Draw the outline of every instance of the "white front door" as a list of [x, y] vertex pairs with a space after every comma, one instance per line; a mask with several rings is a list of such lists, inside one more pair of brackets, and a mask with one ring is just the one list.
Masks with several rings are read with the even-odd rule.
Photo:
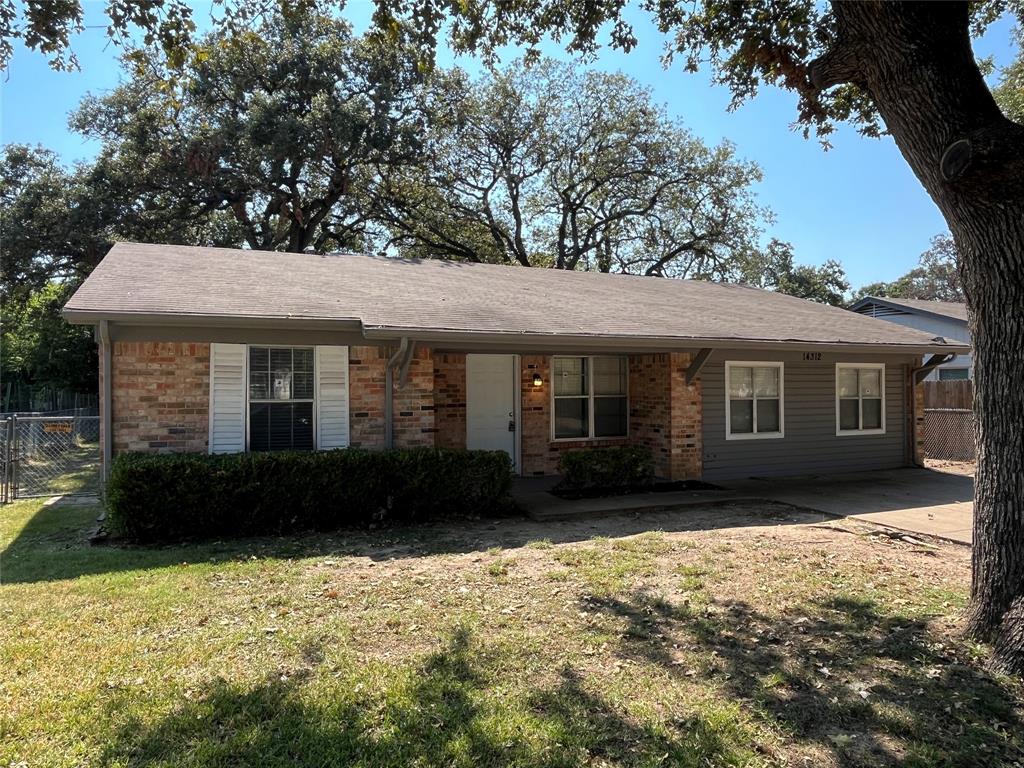
[[467, 449], [502, 450], [507, 452], [515, 465], [516, 457], [517, 414], [516, 399], [518, 371], [516, 355], [468, 354], [466, 366], [467, 401], [466, 405]]

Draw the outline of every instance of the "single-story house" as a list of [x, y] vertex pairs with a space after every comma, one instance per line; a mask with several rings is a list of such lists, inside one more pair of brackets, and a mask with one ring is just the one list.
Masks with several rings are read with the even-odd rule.
[[560, 453], [572, 448], [632, 445], [649, 447], [662, 478], [718, 480], [738, 477], [898, 467], [920, 460], [921, 387], [914, 386], [932, 366], [966, 349], [958, 343], [851, 312], [743, 285], [453, 262], [117, 243], [67, 304], [64, 315], [72, 323], [95, 325], [100, 346], [102, 438], [105, 462], [120, 451], [245, 451], [426, 446], [506, 450], [520, 475], [556, 474]]
[[[965, 303], [908, 299], [885, 298], [866, 296], [854, 303], [850, 309], [861, 314], [899, 324], [971, 346], [967, 307]], [[929, 373], [926, 380], [958, 380], [973, 379], [972, 355], [968, 352], [938, 366]]]

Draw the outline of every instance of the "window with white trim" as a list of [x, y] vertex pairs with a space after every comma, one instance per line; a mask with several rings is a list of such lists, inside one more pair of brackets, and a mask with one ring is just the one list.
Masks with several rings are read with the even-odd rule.
[[782, 362], [767, 362], [727, 361], [725, 365], [726, 382], [726, 439], [780, 438], [784, 436], [784, 367]]
[[836, 404], [837, 434], [879, 434], [885, 432], [885, 373], [884, 364], [845, 364], [841, 363], [836, 365]]
[[266, 347], [250, 346], [249, 351], [248, 367], [249, 377], [248, 388], [249, 402], [248, 409], [249, 451], [296, 450], [313, 450], [314, 444], [315, 371], [313, 347]]
[[628, 366], [626, 357], [556, 357], [552, 359], [553, 405], [553, 437], [558, 440], [567, 439], [584, 439], [628, 436], [628, 401], [627, 390]]

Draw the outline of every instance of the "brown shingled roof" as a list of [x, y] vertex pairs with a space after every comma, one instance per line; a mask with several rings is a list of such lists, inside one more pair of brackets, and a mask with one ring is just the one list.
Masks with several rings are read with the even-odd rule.
[[664, 340], [671, 343], [760, 342], [842, 345], [884, 345], [917, 352], [960, 346], [936, 341], [928, 334], [829, 306], [743, 285], [426, 260], [422, 261], [353, 255], [319, 255], [197, 247], [121, 243], [117, 243], [66, 305], [65, 312], [71, 322], [90, 323], [103, 319], [157, 323], [165, 321], [280, 319], [282, 327], [294, 320], [357, 321], [367, 336], [407, 333], [412, 336], [505, 335], [632, 340]]

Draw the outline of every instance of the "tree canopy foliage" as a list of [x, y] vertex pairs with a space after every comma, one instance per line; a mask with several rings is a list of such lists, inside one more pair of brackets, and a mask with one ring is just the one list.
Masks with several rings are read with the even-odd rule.
[[737, 157], [733, 146], [706, 147], [634, 80], [550, 61], [518, 62], [473, 79], [458, 70], [425, 69], [400, 37], [376, 34], [355, 38], [345, 22], [317, 13], [273, 13], [261, 17], [256, 28], [221, 28], [195, 44], [179, 71], [160, 48], [134, 49], [124, 56], [134, 78], [106, 96], [87, 98], [72, 119], [73, 128], [103, 143], [93, 170], [111, 179], [149, 220], [204, 222], [203, 230], [188, 235], [213, 244], [242, 244], [258, 249], [395, 251], [408, 255], [712, 279], [739, 279], [766, 256], [759, 242], [772, 213], [757, 202], [751, 186], [762, 178], [758, 167]]
[[835, 260], [830, 259], [820, 266], [795, 264], [793, 248], [789, 243], [772, 239], [760, 259], [754, 261], [749, 272], [742, 276], [743, 282], [789, 295], [834, 306], [844, 306], [850, 286], [842, 265]]
[[856, 297], [868, 296], [963, 302], [965, 297], [958, 269], [958, 253], [953, 239], [947, 234], [941, 234], [932, 238], [930, 247], [920, 255], [918, 266], [891, 282], [878, 282], [863, 286], [857, 293]]
[[56, 280], [78, 284], [93, 269], [116, 239], [128, 239], [153, 242], [218, 244], [232, 242], [219, 217], [179, 218], [157, 201], [139, 201], [131, 178], [137, 170], [128, 163], [120, 167], [103, 159], [69, 169], [63, 166], [53, 152], [40, 147], [6, 144], [0, 157], [0, 221], [2, 260], [0, 276], [0, 297], [6, 300], [21, 297]]
[[756, 165], [738, 159], [731, 144], [709, 149], [652, 100], [650, 92], [625, 75], [587, 71], [549, 59], [529, 65], [519, 62], [472, 80], [460, 71], [439, 74], [430, 87], [431, 122], [426, 134], [424, 164], [397, 170], [380, 198], [383, 220], [393, 229], [394, 243], [407, 254], [661, 276], [735, 279], [758, 250], [760, 233], [771, 213], [756, 202], [751, 185], [762, 177]]
[[366, 250], [373, 219], [373, 198], [381, 176], [393, 167], [416, 164], [425, 120], [418, 98], [420, 74], [415, 58], [400, 46], [381, 44], [370, 38], [354, 38], [347, 23], [319, 14], [268, 15], [256, 28], [205, 36], [191, 52], [187, 68], [180, 77], [168, 77], [169, 62], [159, 51], [134, 51], [125, 58], [135, 77], [106, 96], [87, 98], [71, 121], [74, 128], [104, 144], [97, 164], [119, 174], [144, 209], [161, 210], [178, 221], [203, 219], [212, 213], [224, 213], [226, 239], [262, 250]]
[[[0, 0], [0, 67], [6, 68], [12, 54], [14, 41], [19, 40], [27, 47], [48, 56], [51, 66], [57, 69], [78, 69], [78, 62], [72, 46], [72, 38], [84, 29], [83, 0], [45, 0], [41, 2], [17, 3], [13, 0]], [[179, 62], [183, 59], [195, 27], [192, 17], [192, 8], [186, 0], [106, 0], [105, 13], [108, 20], [107, 33], [112, 42], [133, 44], [133, 34], [141, 30], [141, 43], [146, 46], [158, 46], [174, 61]], [[236, 11], [243, 19], [250, 11], [240, 5]]]
[[22, 300], [6, 302], [0, 344], [0, 368], [3, 372], [5, 384], [17, 383], [40, 384], [53, 389], [81, 393], [95, 392], [98, 366], [96, 347], [91, 328], [67, 324], [59, 313], [77, 285], [72, 282], [54, 282], [30, 291]]
[[86, 172], [68, 172], [51, 151], [20, 145], [6, 145], [0, 160], [0, 230], [2, 234], [2, 296], [7, 301], [16, 287], [28, 290], [41, 287], [54, 278], [71, 278], [85, 274], [98, 262], [108, 247], [101, 229], [95, 224], [102, 215], [96, 197], [86, 192]]
[[1018, 28], [1015, 34], [1018, 48], [1018, 55], [1012, 62], [1001, 70], [999, 83], [993, 92], [994, 97], [1005, 115], [1010, 119], [1024, 125], [1024, 29]]
[[[2, 290], [24, 316], [42, 318], [43, 295], [48, 319], [58, 321], [55, 286], [70, 292], [118, 239], [300, 251], [305, 249], [384, 251], [402, 255], [750, 282], [787, 291], [788, 281], [767, 282], [765, 275], [795, 275], [790, 247], [760, 246], [773, 215], [753, 195], [761, 169], [739, 158], [730, 143], [707, 148], [633, 79], [549, 61], [517, 62], [472, 79], [460, 70], [423, 69], [410, 46], [388, 35], [354, 36], [344, 21], [317, 13], [269, 13], [250, 26], [220, 27], [191, 46], [184, 58], [169, 55], [160, 44], [128, 50], [122, 58], [131, 77], [108, 94], [87, 97], [70, 119], [73, 128], [102, 144], [96, 160], [67, 169], [46, 149], [7, 145], [0, 161], [0, 222], [4, 230]], [[7, 327], [10, 350], [21, 349], [19, 361], [34, 360], [31, 345], [50, 341], [14, 322]], [[7, 360], [27, 377], [52, 374], [55, 368]], [[52, 349], [79, 361], [72, 342]]]

